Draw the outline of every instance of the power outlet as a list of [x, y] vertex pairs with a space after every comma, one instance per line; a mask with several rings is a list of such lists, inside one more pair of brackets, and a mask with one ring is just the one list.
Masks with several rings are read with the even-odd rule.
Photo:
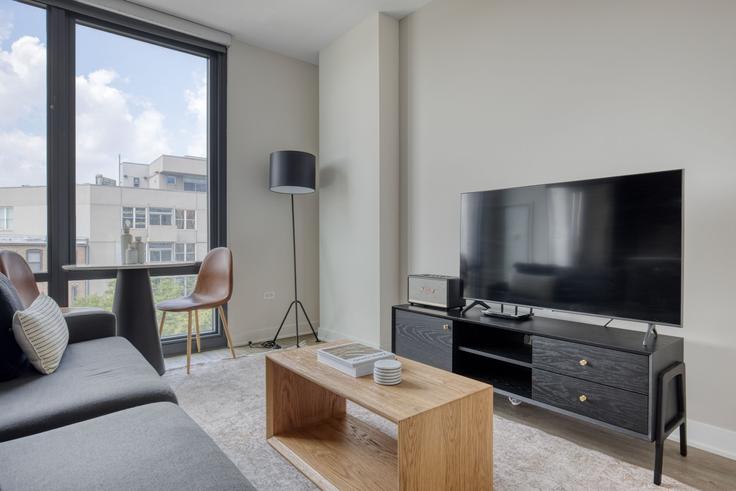
[[266, 291], [268, 292], [264, 292], [263, 297], [264, 300], [274, 300], [276, 296], [276, 292], [272, 291]]

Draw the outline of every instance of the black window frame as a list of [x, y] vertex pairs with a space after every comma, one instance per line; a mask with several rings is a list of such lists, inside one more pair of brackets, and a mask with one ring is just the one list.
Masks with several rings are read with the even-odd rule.
[[[69, 305], [69, 281], [80, 280], [111, 279], [116, 277], [115, 271], [84, 271], [67, 272], [62, 269], [63, 265], [76, 263], [75, 212], [76, 191], [75, 72], [75, 32], [78, 24], [206, 58], [208, 62], [208, 197], [208, 243], [210, 249], [227, 245], [226, 189], [226, 143], [227, 47], [219, 44], [92, 6], [69, 0], [16, 0], [24, 3], [45, 8], [47, 28], [47, 228], [47, 272], [34, 274], [37, 282], [47, 282], [49, 295], [61, 305]], [[215, 331], [202, 335], [203, 349], [225, 346], [225, 342], [220, 319], [215, 316]], [[162, 339], [164, 355], [183, 353], [185, 349], [184, 335]], [[177, 268], [159, 269], [151, 267], [150, 276], [195, 275], [199, 266]]]

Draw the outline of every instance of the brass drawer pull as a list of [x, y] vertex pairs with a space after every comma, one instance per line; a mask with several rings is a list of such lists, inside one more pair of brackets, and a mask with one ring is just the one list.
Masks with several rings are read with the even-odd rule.
[[586, 359], [582, 359], [579, 361], [579, 365], [582, 366], [586, 366], [588, 365], [588, 361]]
[[579, 400], [580, 402], [584, 402], [587, 401], [587, 396], [583, 394], [579, 396]]
[[446, 331], [449, 330], [449, 324], [443, 324], [442, 327], [442, 329]]

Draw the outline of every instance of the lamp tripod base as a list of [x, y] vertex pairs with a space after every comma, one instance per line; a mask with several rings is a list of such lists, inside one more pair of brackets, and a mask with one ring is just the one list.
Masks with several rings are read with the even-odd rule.
[[273, 340], [261, 343], [261, 347], [269, 349], [280, 349], [282, 348], [277, 342], [278, 337], [293, 306], [295, 310], [296, 318], [296, 348], [300, 347], [298, 314], [297, 307], [300, 307], [308, 323], [316, 342], [321, 342], [319, 339], [317, 334], [301, 301], [297, 300], [293, 300], [290, 304], [273, 339]]

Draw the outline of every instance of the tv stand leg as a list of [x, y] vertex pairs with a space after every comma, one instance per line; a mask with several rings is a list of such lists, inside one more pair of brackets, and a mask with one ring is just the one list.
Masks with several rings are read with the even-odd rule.
[[463, 315], [469, 310], [479, 305], [487, 309], [491, 308], [489, 305], [482, 301], [478, 300], [474, 300], [472, 303], [465, 307], [461, 310], [461, 315]]
[[663, 462], [663, 458], [664, 442], [656, 441], [655, 444], [655, 455], [654, 472], [654, 476], [653, 481], [655, 485], [661, 485], [662, 472]]
[[647, 346], [649, 343], [650, 338], [656, 338], [658, 335], [655, 324], [650, 323], [649, 325], [648, 323], [648, 328], [643, 341], [643, 346]]
[[509, 396], [508, 399], [510, 403], [514, 406], [518, 406], [522, 404], [522, 401], [511, 396]]

